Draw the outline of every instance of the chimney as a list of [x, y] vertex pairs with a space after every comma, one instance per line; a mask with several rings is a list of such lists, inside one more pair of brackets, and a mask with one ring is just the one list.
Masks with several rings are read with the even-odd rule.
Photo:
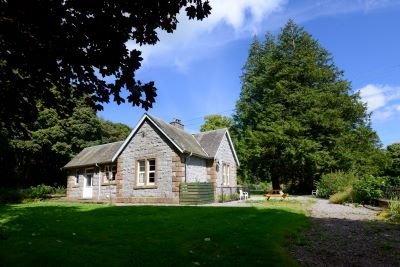
[[174, 121], [170, 122], [170, 124], [177, 128], [182, 129], [180, 130], [184, 130], [184, 126], [181, 121], [180, 119], [175, 119]]

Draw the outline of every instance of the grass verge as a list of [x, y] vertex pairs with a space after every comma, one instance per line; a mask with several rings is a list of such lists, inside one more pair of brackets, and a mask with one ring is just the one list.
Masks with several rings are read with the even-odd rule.
[[310, 223], [303, 212], [287, 208], [238, 208], [204, 207], [183, 207], [127, 206], [123, 207], [87, 204], [59, 204], [58, 203], [37, 203], [0, 206], [0, 266], [157, 266], [194, 266], [198, 265], [213, 266], [237, 266], [241, 265], [262, 266], [296, 266], [296, 263], [284, 247], [286, 235], [293, 235]]

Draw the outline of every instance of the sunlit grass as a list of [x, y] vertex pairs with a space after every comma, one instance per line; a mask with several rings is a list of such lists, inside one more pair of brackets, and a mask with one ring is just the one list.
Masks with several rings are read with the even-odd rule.
[[258, 208], [192, 207], [176, 206], [172, 207], [142, 206], [118, 207], [105, 205], [37, 203], [16, 205], [0, 206], [0, 266], [172, 266], [194, 266], [198, 265], [215, 266], [296, 266], [295, 262], [285, 248], [288, 236], [293, 236], [309, 224], [308, 219], [301, 210], [295, 210], [299, 203], [272, 201]]

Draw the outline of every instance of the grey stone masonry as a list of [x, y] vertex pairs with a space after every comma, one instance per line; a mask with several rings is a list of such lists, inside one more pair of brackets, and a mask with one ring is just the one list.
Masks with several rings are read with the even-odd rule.
[[[101, 170], [99, 173], [99, 168], [94, 165], [85, 168], [81, 168], [73, 169], [68, 170], [67, 185], [67, 198], [72, 199], [83, 199], [83, 191], [85, 180], [85, 174], [87, 169], [93, 169], [92, 191], [92, 195], [91, 199], [101, 201], [114, 201], [116, 197], [116, 186], [115, 182], [104, 183], [104, 177], [105, 175], [104, 170], [104, 166], [101, 166]], [[79, 176], [78, 183], [76, 183], [76, 177]]]
[[187, 174], [186, 181], [187, 183], [194, 182], [207, 182], [207, 175], [206, 160], [195, 156], [192, 156], [187, 158], [187, 171], [186, 176]]
[[67, 198], [73, 199], [77, 199], [82, 198], [82, 190], [84, 181], [83, 179], [83, 175], [79, 175], [78, 183], [76, 183], [77, 170], [75, 169], [71, 170], [68, 170], [67, 183]]
[[[176, 152], [168, 140], [166, 140], [157, 128], [145, 121], [143, 123], [119, 157], [117, 167], [118, 171], [117, 176], [117, 202], [179, 202], [179, 193], [175, 187], [179, 185], [179, 179], [182, 179], [182, 174], [184, 170], [180, 170], [181, 164], [175, 164], [181, 161]], [[147, 162], [154, 159], [156, 166], [155, 177], [155, 181], [154, 185], [150, 185], [146, 184], [142, 185], [138, 184], [138, 169], [137, 171], [138, 160], [144, 160]], [[145, 178], [147, 177], [148, 167], [146, 162]]]
[[[232, 148], [230, 146], [228, 139], [227, 134], [225, 134], [224, 138], [223, 138], [215, 157], [217, 162], [219, 162], [219, 169], [217, 172], [216, 183], [218, 187], [223, 186], [236, 187], [237, 185], [237, 164], [234, 157]], [[225, 164], [229, 165], [229, 184], [225, 185], [223, 183], [223, 164]], [[215, 193], [219, 194], [222, 192], [219, 190]]]

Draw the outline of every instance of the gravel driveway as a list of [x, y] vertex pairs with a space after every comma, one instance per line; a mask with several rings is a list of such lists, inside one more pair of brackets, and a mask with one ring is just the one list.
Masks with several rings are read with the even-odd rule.
[[334, 204], [330, 204], [327, 200], [317, 199], [317, 203], [312, 206], [310, 213], [312, 223], [311, 228], [305, 230], [300, 239], [292, 242], [291, 252], [301, 265], [308, 266], [400, 266], [400, 226], [376, 220], [377, 211], [370, 210], [361, 206], [357, 207]]

